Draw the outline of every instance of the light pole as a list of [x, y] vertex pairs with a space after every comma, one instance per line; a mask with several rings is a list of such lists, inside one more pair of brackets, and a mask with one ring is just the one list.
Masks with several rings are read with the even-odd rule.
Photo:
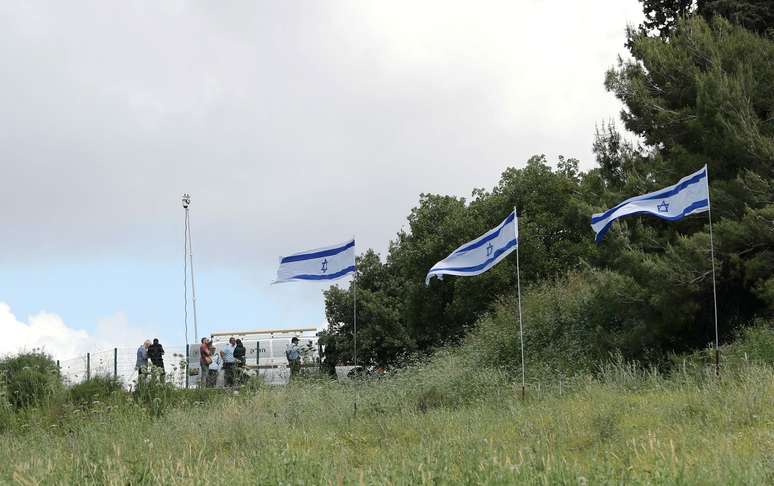
[[192, 253], [189, 207], [191, 202], [190, 194], [185, 193], [182, 197], [182, 204], [185, 211], [185, 251], [187, 252], [188, 260], [190, 264], [190, 272], [192, 292], [193, 313], [194, 321], [194, 331], [195, 339], [199, 340], [197, 321], [196, 299], [194, 279], [194, 273], [192, 255]]

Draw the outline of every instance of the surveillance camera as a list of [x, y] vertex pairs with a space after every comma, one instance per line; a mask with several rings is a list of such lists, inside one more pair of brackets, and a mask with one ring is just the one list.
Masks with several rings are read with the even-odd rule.
[[182, 202], [183, 208], [187, 209], [189, 207], [191, 200], [190, 195], [186, 193], [187, 194], [183, 194], [182, 198]]

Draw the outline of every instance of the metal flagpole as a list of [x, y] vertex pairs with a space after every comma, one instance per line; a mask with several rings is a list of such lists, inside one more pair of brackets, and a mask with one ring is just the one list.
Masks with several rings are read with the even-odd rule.
[[[189, 259], [191, 276], [192, 298], [194, 325], [194, 329], [195, 339], [199, 339], [197, 320], [196, 299], [194, 277], [194, 272], [192, 256], [192, 247], [191, 238], [190, 221], [188, 204], [185, 206], [186, 216], [186, 220], [188, 231], [188, 241]], [[190, 196], [188, 196], [188, 202], [190, 205]]]
[[[517, 237], [516, 251], [517, 273], [517, 284], [518, 306], [518, 312], [520, 336], [521, 352], [522, 376], [522, 400], [524, 400], [526, 392], [525, 389], [525, 369], [524, 350], [523, 329], [522, 314], [520, 284], [519, 248], [520, 244]], [[516, 208], [514, 206], [514, 216], [517, 218]], [[518, 230], [518, 218], [515, 223]]]
[[[355, 371], [357, 377], [357, 368], [358, 364], [357, 357], [357, 268], [355, 265], [355, 270], [353, 278], [353, 340]], [[356, 388], [355, 395], [355, 399], [353, 403], [353, 412], [356, 417], [357, 411], [357, 403], [359, 396], [359, 388]], [[354, 235], [353, 240], [354, 242]]]
[[[186, 212], [184, 227], [184, 299], [184, 318], [185, 340], [186, 345], [189, 345], [188, 327], [187, 320], [188, 316], [187, 297], [187, 286], [188, 264], [188, 217]], [[183, 195], [183, 207], [185, 208], [188, 203], [186, 199], [187, 195]], [[188, 360], [188, 356], [186, 356], [186, 361]]]
[[357, 357], [357, 282], [357, 268], [353, 279], [353, 323], [354, 329], [353, 333], [354, 351], [354, 358], [355, 368], [358, 364]]
[[715, 347], [715, 358], [716, 376], [720, 377], [719, 350], [718, 323], [717, 301], [716, 286], [716, 276], [714, 250], [714, 246], [712, 226], [710, 192], [708, 178], [709, 180], [708, 168], [706, 171], [707, 177], [705, 182], [707, 187], [708, 209], [710, 244], [711, 253], [712, 273], [713, 294], [714, 312]]

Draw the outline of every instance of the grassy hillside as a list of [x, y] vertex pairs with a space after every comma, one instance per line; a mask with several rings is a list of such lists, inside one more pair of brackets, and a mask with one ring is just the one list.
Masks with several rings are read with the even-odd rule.
[[[749, 362], [718, 382], [711, 374], [680, 372], [669, 378], [626, 365], [611, 365], [594, 377], [581, 375], [563, 383], [560, 396], [557, 383], [532, 390], [524, 403], [511, 386], [481, 388], [478, 396], [473, 389], [460, 389], [466, 400], [452, 400], [434, 385], [437, 368], [418, 369], [381, 382], [351, 385], [308, 380], [286, 387], [261, 387], [235, 395], [189, 393], [156, 419], [141, 402], [118, 395], [77, 408], [73, 405], [22, 413], [14, 427], [0, 436], [0, 481], [27, 484], [195, 484], [200, 482], [234, 484], [412, 484], [487, 483], [596, 484], [610, 482], [677, 484], [770, 484], [774, 481], [774, 370], [769, 366]], [[490, 371], [467, 371], [484, 383], [491, 381]]]

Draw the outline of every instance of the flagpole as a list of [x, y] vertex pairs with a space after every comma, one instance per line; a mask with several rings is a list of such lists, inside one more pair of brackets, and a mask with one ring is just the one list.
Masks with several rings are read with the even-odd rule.
[[[357, 356], [357, 267], [355, 264], [355, 270], [353, 278], [353, 340], [355, 372], [357, 378], [357, 363], [358, 365]], [[355, 392], [355, 398], [353, 402], [353, 413], [355, 417], [357, 414], [357, 404], [359, 397], [359, 388], [356, 387]], [[356, 239], [353, 235], [353, 241]]]
[[715, 266], [714, 245], [711, 212], [711, 205], [709, 185], [709, 179], [708, 168], [705, 174], [707, 174], [706, 183], [707, 188], [708, 210], [710, 245], [711, 252], [712, 274], [713, 293], [714, 313], [715, 346], [715, 360], [716, 376], [720, 376], [718, 324], [717, 300], [716, 285], [716, 273]]
[[[516, 252], [517, 274], [517, 285], [518, 307], [519, 328], [520, 334], [521, 353], [522, 375], [522, 400], [525, 400], [525, 370], [524, 349], [523, 330], [522, 313], [521, 300], [520, 277], [519, 252], [520, 243], [517, 237]], [[516, 208], [514, 206], [514, 217], [517, 218]], [[516, 219], [517, 234], [518, 236], [518, 219]]]
[[353, 279], [353, 320], [354, 330], [353, 334], [354, 350], [354, 359], [355, 367], [357, 367], [357, 303], [357, 268]]

